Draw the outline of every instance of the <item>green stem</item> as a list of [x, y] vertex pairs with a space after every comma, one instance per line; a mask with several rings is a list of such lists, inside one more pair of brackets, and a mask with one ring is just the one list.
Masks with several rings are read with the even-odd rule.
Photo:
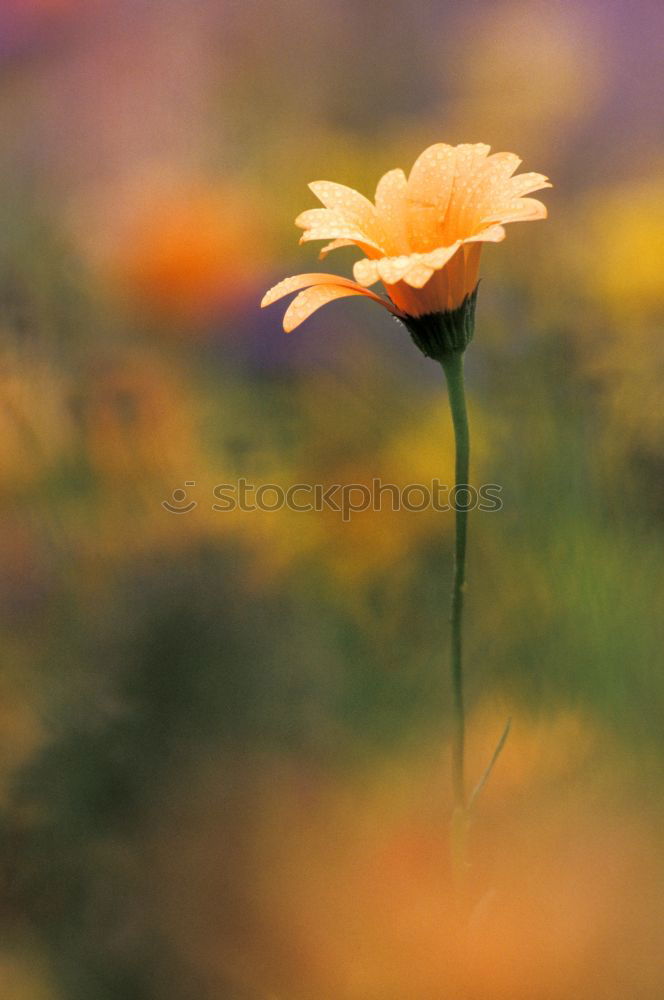
[[[459, 828], [459, 836], [463, 839], [461, 831], [465, 825], [466, 801], [464, 767], [465, 721], [464, 708], [462, 654], [462, 625], [465, 579], [468, 510], [458, 506], [460, 489], [468, 486], [470, 445], [465, 396], [463, 364], [463, 352], [455, 352], [445, 355], [441, 363], [447, 380], [449, 400], [455, 436], [455, 555], [451, 610], [451, 667], [455, 726], [452, 750], [452, 773], [456, 824]], [[463, 844], [458, 844], [457, 856], [463, 856]], [[465, 503], [469, 499], [461, 494]]]

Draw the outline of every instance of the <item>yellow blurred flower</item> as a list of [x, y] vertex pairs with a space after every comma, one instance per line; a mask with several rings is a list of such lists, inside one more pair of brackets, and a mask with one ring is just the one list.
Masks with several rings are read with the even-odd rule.
[[[419, 316], [456, 309], [476, 287], [482, 242], [501, 242], [505, 236], [504, 223], [546, 218], [546, 208], [541, 202], [524, 196], [551, 185], [543, 175], [534, 173], [512, 176], [521, 162], [513, 153], [493, 153], [486, 144], [464, 144], [454, 147], [440, 143], [428, 147], [416, 161], [407, 179], [401, 168], [388, 171], [378, 183], [374, 204], [353, 189], [328, 181], [314, 182], [309, 186], [325, 207], [301, 212], [295, 223], [305, 230], [300, 242], [331, 239], [321, 252], [321, 257], [340, 247], [356, 245], [367, 255], [353, 265], [356, 282], [331, 274], [303, 274], [285, 279], [267, 292], [260, 305], [265, 306], [294, 291], [299, 291], [284, 316], [284, 330], [291, 331], [328, 301], [352, 295], [367, 295], [398, 317]], [[367, 289], [381, 280], [389, 296], [387, 301]]]
[[[446, 542], [454, 528], [453, 510], [437, 509], [429, 503], [437, 479], [435, 498], [440, 507], [449, 502], [454, 473], [454, 441], [444, 398], [420, 401], [418, 413], [385, 420], [393, 388], [385, 371], [367, 364], [363, 353], [354, 353], [353, 367], [365, 373], [353, 381], [352, 390], [339, 376], [322, 371], [308, 378], [296, 389], [301, 430], [296, 447], [272, 457], [272, 463], [254, 471], [257, 482], [279, 483], [284, 491], [294, 483], [317, 484], [320, 491], [331, 491], [331, 504], [318, 509], [235, 512], [215, 515], [218, 520], [233, 522], [233, 530], [250, 544], [256, 559], [256, 569], [262, 578], [273, 579], [281, 573], [300, 570], [311, 561], [355, 611], [364, 615], [367, 595], [379, 579], [396, 602], [402, 600], [426, 549]], [[473, 481], [478, 484], [486, 480], [486, 458], [490, 450], [487, 423], [477, 403], [473, 404], [473, 420], [476, 433]], [[343, 507], [344, 487], [350, 508], [347, 520], [332, 504]], [[297, 503], [313, 499], [313, 493], [297, 495]], [[364, 433], [359, 438], [355, 431], [361, 423]]]
[[0, 955], [0, 989], [2, 996], [16, 1000], [59, 1000], [61, 993], [53, 985], [53, 977], [47, 969], [44, 957], [35, 951], [28, 951], [21, 953], [5, 950]]
[[607, 434], [604, 439], [608, 469], [613, 469], [616, 453], [634, 451], [652, 455], [658, 462], [664, 442], [664, 428], [661, 418], [661, 390], [664, 367], [664, 347], [661, 334], [662, 306], [664, 302], [664, 272], [661, 266], [659, 248], [664, 227], [664, 187], [659, 179], [643, 178], [601, 192], [593, 198], [586, 215], [583, 231], [587, 237], [574, 254], [577, 285], [585, 290], [595, 317], [581, 345], [584, 367], [599, 389], [605, 406]]
[[615, 189], [601, 191], [601, 198], [594, 199], [589, 214], [589, 230], [593, 236], [580, 249], [587, 264], [592, 247], [592, 261], [599, 261], [601, 265], [583, 268], [588, 288], [595, 292], [600, 302], [607, 304], [612, 310], [632, 319], [659, 310], [664, 299], [664, 272], [658, 251], [664, 226], [664, 186], [661, 179], [633, 180]]
[[30, 355], [23, 355], [13, 350], [0, 353], [0, 489], [5, 493], [23, 489], [34, 484], [51, 472], [70, 450], [72, 445], [73, 424], [70, 410], [69, 389], [59, 372], [46, 360]]
[[[321, 540], [321, 555], [328, 568], [346, 584], [365, 585], [388, 571], [397, 574], [396, 587], [400, 583], [407, 588], [410, 571], [418, 565], [423, 547], [435, 545], [452, 534], [454, 526], [453, 508], [441, 509], [450, 504], [450, 491], [454, 484], [454, 436], [446, 410], [446, 401], [442, 399], [422, 407], [415, 421], [406, 423], [387, 436], [376, 453], [369, 458], [366, 454], [336, 468], [334, 481], [354, 485], [355, 489], [350, 494], [350, 502], [358, 506], [371, 494], [371, 503], [364, 509], [353, 511], [349, 520], [344, 521], [340, 514], [329, 510], [318, 516], [323, 530]], [[480, 414], [474, 412], [476, 434], [475, 465], [480, 469], [487, 451], [486, 434]], [[380, 491], [378, 504], [374, 503], [377, 484]]]
[[[93, 477], [94, 491], [72, 499], [64, 514], [72, 540], [97, 564], [102, 553], [112, 560], [145, 551], [180, 549], [199, 536], [204, 525], [196, 515], [175, 518], [161, 506], [172, 497], [173, 491], [191, 480], [199, 481], [208, 470], [209, 460], [200, 432], [202, 402], [180, 370], [147, 352], [136, 352], [109, 362], [96, 364], [88, 373], [79, 398], [82, 454]], [[200, 501], [202, 490], [188, 490]]]
[[98, 477], [108, 484], [113, 482], [130, 483], [142, 488], [147, 483], [188, 477], [199, 462], [200, 452], [197, 435], [195, 395], [176, 371], [149, 353], [136, 352], [113, 363], [100, 365], [92, 370], [82, 398], [82, 420], [87, 458]]

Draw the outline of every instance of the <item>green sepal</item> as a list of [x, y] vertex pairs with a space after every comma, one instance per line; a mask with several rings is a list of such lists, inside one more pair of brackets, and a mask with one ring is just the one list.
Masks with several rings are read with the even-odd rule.
[[426, 357], [440, 361], [454, 353], [462, 353], [473, 338], [478, 284], [473, 291], [466, 296], [460, 306], [452, 310], [425, 314], [417, 317], [406, 315], [399, 318], [409, 331], [413, 341]]

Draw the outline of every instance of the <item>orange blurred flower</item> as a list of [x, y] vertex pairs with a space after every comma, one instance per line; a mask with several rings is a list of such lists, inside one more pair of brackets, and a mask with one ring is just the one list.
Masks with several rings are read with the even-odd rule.
[[[353, 189], [327, 181], [314, 182], [309, 186], [325, 207], [302, 212], [295, 221], [305, 231], [300, 241], [331, 240], [321, 251], [321, 258], [333, 249], [356, 244], [367, 256], [354, 264], [354, 281], [331, 274], [302, 274], [285, 279], [267, 292], [260, 305], [265, 306], [294, 291], [300, 291], [284, 315], [284, 328], [288, 333], [328, 301], [352, 295], [365, 295], [378, 302], [399, 318], [455, 310], [476, 287], [482, 242], [501, 242], [505, 236], [504, 223], [545, 219], [547, 212], [542, 202], [523, 196], [551, 185], [545, 176], [533, 172], [512, 177], [521, 161], [515, 154], [502, 152], [489, 155], [490, 147], [484, 144], [464, 144], [454, 147], [440, 143], [428, 147], [416, 161], [407, 179], [401, 168], [388, 171], [377, 184], [375, 205]], [[367, 289], [381, 280], [390, 298], [384, 299]]]
[[150, 206], [142, 219], [138, 220], [131, 252], [127, 251], [124, 270], [128, 286], [140, 298], [170, 311], [197, 315], [204, 313], [221, 300], [225, 302], [232, 296], [239, 297], [251, 286], [251, 277], [238, 261], [237, 246], [247, 242], [249, 234], [236, 204], [214, 194], [198, 193], [179, 201], [167, 201]]
[[259, 287], [267, 267], [266, 232], [255, 193], [241, 182], [228, 179], [213, 185], [203, 178], [158, 162], [111, 186], [104, 185], [81, 198], [71, 217], [75, 236], [95, 269], [136, 307], [159, 320], [170, 319], [177, 330], [183, 322], [206, 322], [221, 311], [232, 312]]
[[[664, 895], [655, 814], [635, 807], [647, 784], [638, 761], [623, 757], [618, 743], [591, 718], [569, 708], [533, 714], [514, 709], [511, 739], [481, 798], [483, 822], [472, 825], [474, 850], [465, 908], [455, 902], [439, 796], [448, 761], [434, 736], [393, 754], [379, 765], [371, 757], [347, 770], [298, 759], [296, 754], [226, 752], [192, 778], [188, 772], [168, 797], [177, 822], [154, 824], [146, 871], [167, 934], [200, 971], [202, 984], [231, 981], [242, 995], [302, 1000], [384, 1000], [545, 1000], [623, 997], [622, 983], [635, 984], [625, 995], [644, 1000], [663, 995], [664, 963], [660, 941]], [[482, 707], [473, 734], [486, 722], [494, 741], [505, 717]], [[471, 773], [479, 775], [485, 764], [487, 747], [470, 745]]]
[[248, 247], [260, 236], [235, 193], [191, 190], [162, 200], [154, 199], [134, 218], [133, 234], [124, 249], [118, 272], [133, 297], [173, 316], [202, 317], [221, 303], [226, 307], [241, 299], [253, 286], [253, 275], [246, 265]]

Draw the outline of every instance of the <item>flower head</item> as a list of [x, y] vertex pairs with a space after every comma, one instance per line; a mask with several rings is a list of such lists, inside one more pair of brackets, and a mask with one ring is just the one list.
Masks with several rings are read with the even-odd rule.
[[[363, 295], [374, 299], [403, 321], [458, 310], [477, 287], [481, 249], [484, 242], [501, 242], [505, 237], [504, 223], [547, 218], [546, 206], [528, 194], [551, 185], [545, 176], [533, 172], [513, 176], [521, 161], [514, 153], [493, 153], [486, 144], [464, 144], [454, 147], [440, 143], [428, 147], [416, 161], [407, 179], [401, 168], [388, 171], [378, 182], [374, 204], [352, 188], [322, 180], [308, 185], [325, 207], [307, 210], [298, 216], [295, 224], [304, 230], [300, 242], [327, 240], [320, 257], [342, 246], [356, 245], [365, 255], [353, 265], [354, 281], [331, 274], [304, 274], [285, 279], [267, 292], [260, 305], [265, 306], [294, 291], [299, 292], [284, 315], [284, 328], [288, 333], [328, 301], [352, 295]], [[380, 281], [385, 286], [387, 300], [368, 289]]]

